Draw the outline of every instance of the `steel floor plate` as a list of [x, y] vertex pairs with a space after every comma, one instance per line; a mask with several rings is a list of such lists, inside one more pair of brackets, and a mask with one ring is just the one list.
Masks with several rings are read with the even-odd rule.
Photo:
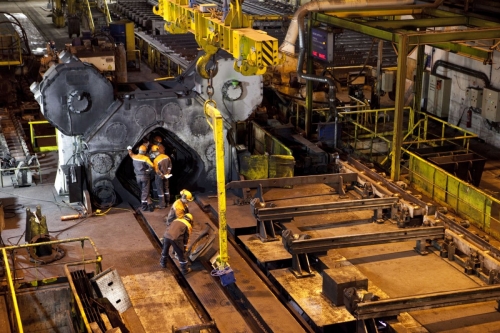
[[256, 259], [260, 263], [264, 264], [286, 260], [292, 260], [292, 255], [285, 249], [281, 240], [281, 236], [277, 236], [278, 239], [276, 241], [266, 242], [262, 242], [258, 236], [254, 235], [241, 235], [237, 237], [243, 244], [246, 248]]
[[272, 276], [289, 296], [314, 323], [318, 327], [322, 327], [342, 323], [354, 321], [355, 319], [343, 306], [337, 307], [322, 295], [322, 276], [317, 271], [313, 276], [305, 278], [298, 278], [287, 268], [269, 271]]
[[[284, 306], [271, 292], [233, 247], [228, 243], [229, 262], [236, 278], [236, 287], [248, 302], [254, 315], [260, 318], [271, 331], [284, 333], [293, 332], [303, 332], [303, 329]], [[193, 266], [193, 271], [185, 277], [187, 281], [210, 315], [216, 321], [218, 329], [222, 332], [238, 332], [251, 331], [251, 327], [245, 327], [242, 316], [237, 312], [233, 313], [234, 309], [221, 289], [219, 280], [212, 278], [202, 265], [196, 262]], [[204, 225], [206, 214], [194, 203], [188, 206], [195, 219], [195, 224], [190, 240], [193, 241]], [[143, 214], [157, 235], [161, 235], [166, 227], [162, 218], [167, 212], [161, 214], [156, 212]], [[205, 202], [206, 197], [200, 198], [198, 200]], [[214, 246], [218, 247], [218, 237]], [[250, 216], [247, 206], [245, 210]]]

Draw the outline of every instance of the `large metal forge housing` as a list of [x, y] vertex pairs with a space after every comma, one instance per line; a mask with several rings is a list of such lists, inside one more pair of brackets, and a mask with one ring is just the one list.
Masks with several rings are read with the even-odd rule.
[[[208, 80], [201, 78], [195, 71], [195, 60], [182, 75], [170, 80], [128, 84], [114, 86], [92, 65], [84, 63], [67, 53], [60, 55], [61, 62], [48, 70], [40, 83], [34, 83], [31, 87], [46, 119], [60, 131], [59, 142], [59, 170], [55, 185], [60, 194], [65, 191], [66, 179], [60, 166], [69, 164], [84, 165], [87, 188], [95, 201], [102, 206], [109, 206], [115, 203], [116, 192], [121, 192], [123, 185], [115, 181], [119, 167], [128, 157], [126, 146], [140, 144], [143, 138], [153, 132], [162, 136], [179, 153], [174, 162], [180, 172], [173, 175], [183, 187], [202, 191], [215, 185], [215, 152], [213, 134], [204, 114], [203, 103], [208, 98], [207, 93]], [[224, 118], [231, 122], [246, 120], [262, 100], [262, 76], [244, 76], [234, 71], [231, 57], [217, 55], [216, 62], [217, 75], [213, 79], [213, 99], [217, 104]], [[230, 165], [232, 147], [226, 142], [226, 165]], [[134, 178], [132, 173], [120, 178], [126, 181]], [[226, 168], [227, 173], [232, 168]]]

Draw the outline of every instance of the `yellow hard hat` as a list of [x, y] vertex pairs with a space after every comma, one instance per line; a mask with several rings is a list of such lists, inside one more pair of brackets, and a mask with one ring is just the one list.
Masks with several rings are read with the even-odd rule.
[[184, 219], [185, 219], [192, 224], [194, 222], [193, 217], [193, 215], [189, 213], [188, 213], [184, 215]]
[[159, 146], [157, 145], [152, 145], [151, 148], [151, 152], [158, 152], [159, 150]]
[[182, 197], [183, 198], [184, 198], [189, 201], [193, 201], [193, 196], [190, 191], [183, 189], [180, 193]]
[[139, 152], [139, 154], [145, 154], [147, 151], [147, 147], [145, 145], [141, 145], [138, 150]]

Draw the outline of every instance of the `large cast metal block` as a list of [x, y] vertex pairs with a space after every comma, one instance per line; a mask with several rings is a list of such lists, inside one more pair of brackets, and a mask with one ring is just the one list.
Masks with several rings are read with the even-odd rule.
[[368, 279], [354, 266], [350, 265], [348, 266], [342, 266], [324, 270], [322, 274], [323, 278], [322, 292], [325, 297], [337, 306], [341, 306], [344, 305], [344, 299], [343, 295], [346, 288], [352, 287], [368, 290]]

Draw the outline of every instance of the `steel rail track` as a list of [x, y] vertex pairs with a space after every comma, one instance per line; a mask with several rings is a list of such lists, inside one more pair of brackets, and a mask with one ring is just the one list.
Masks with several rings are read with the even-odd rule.
[[[167, 258], [167, 267], [183, 290], [185, 294], [191, 305], [202, 321], [206, 324], [210, 323], [212, 319], [197, 296], [193, 290], [187, 282], [184, 276], [173, 260], [169, 255]], [[139, 209], [137, 208], [135, 216], [137, 220], [141, 226], [152, 243], [158, 245], [158, 253], [161, 253], [162, 249], [162, 243], [155, 233], [153, 229], [147, 220]], [[209, 329], [208, 332], [219, 332], [219, 329]]]
[[[252, 261], [252, 260], [245, 250], [243, 250], [234, 237], [231, 233], [227, 233], [228, 239], [229, 244], [234, 248], [247, 264], [258, 276], [261, 280], [286, 308], [289, 312], [297, 321], [305, 331], [311, 333], [315, 332], [312, 328], [306, 321], [289, 302], [289, 301], [276, 287], [256, 263]], [[217, 213], [211, 205], [209, 213], [205, 211], [202, 204], [197, 202], [199, 205], [205, 212], [209, 217], [210, 222], [217, 228], [219, 227]]]

